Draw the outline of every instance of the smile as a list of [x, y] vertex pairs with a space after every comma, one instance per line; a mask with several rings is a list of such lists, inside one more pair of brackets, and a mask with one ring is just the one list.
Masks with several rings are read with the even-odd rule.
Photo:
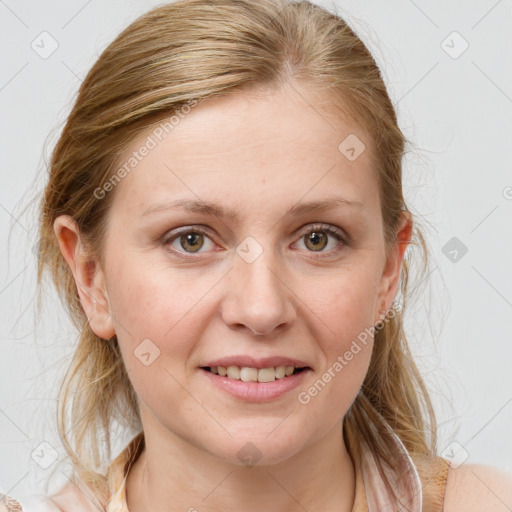
[[275, 367], [260, 368], [248, 367], [242, 367], [231, 365], [226, 367], [222, 366], [206, 367], [204, 369], [220, 376], [226, 376], [230, 379], [236, 380], [240, 380], [244, 382], [257, 382], [262, 383], [271, 382], [277, 379], [281, 379], [304, 370], [305, 367], [298, 368], [293, 366], [288, 366], [282, 365]]
[[300, 385], [312, 370], [309, 366], [300, 368], [289, 366], [284, 366], [261, 368], [232, 366], [224, 367], [202, 367], [198, 369], [209, 381], [216, 388], [229, 395], [245, 402], [267, 402], [284, 396], [289, 392]]

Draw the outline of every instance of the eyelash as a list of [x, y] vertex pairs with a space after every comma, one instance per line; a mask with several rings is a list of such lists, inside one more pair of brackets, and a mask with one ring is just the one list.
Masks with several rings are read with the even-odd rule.
[[[320, 224], [314, 224], [308, 227], [307, 230], [301, 231], [301, 235], [299, 237], [299, 241], [303, 239], [308, 234], [315, 232], [322, 232], [333, 236], [340, 244], [334, 249], [326, 252], [329, 253], [337, 253], [343, 249], [343, 246], [348, 245], [342, 231], [332, 225], [319, 223]], [[200, 234], [206, 236], [211, 239], [208, 231], [200, 227], [190, 227], [172, 235], [166, 234], [162, 239], [162, 244], [166, 246], [170, 245], [175, 240], [184, 235], [191, 234]], [[190, 252], [190, 253], [179, 251], [175, 249], [170, 249], [180, 257], [187, 259], [194, 258], [198, 258], [193, 254], [201, 254], [200, 252], [194, 253]], [[312, 258], [316, 259], [324, 257], [320, 254], [326, 254], [322, 251], [317, 251], [319, 255], [315, 255], [315, 251], [306, 251], [312, 253]]]

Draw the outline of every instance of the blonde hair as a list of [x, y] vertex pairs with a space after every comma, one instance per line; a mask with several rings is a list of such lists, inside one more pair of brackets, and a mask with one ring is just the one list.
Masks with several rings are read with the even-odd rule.
[[[153, 9], [133, 22], [107, 47], [87, 75], [51, 157], [49, 179], [40, 205], [38, 285], [40, 290], [44, 271], [48, 271], [79, 333], [78, 344], [59, 394], [58, 429], [79, 479], [100, 495], [108, 494], [102, 468], [111, 459], [111, 428], [115, 421], [126, 429], [140, 429], [140, 419], [135, 392], [127, 375], [115, 337], [107, 340], [97, 337], [91, 329], [81, 305], [72, 273], [60, 251], [52, 228], [56, 216], [66, 213], [75, 219], [90, 253], [102, 264], [106, 217], [114, 194], [110, 193], [99, 201], [94, 192], [111, 179], [128, 144], [149, 127], [192, 102], [261, 87], [275, 88], [292, 79], [331, 98], [340, 111], [353, 117], [371, 139], [381, 201], [387, 252], [396, 242], [396, 229], [402, 213], [408, 210], [402, 192], [402, 159], [408, 142], [398, 126], [395, 111], [376, 62], [361, 40], [340, 17], [308, 2], [233, 0], [182, 0]], [[366, 442], [381, 464], [394, 465], [394, 454], [389, 448], [389, 431], [374, 428], [383, 418], [397, 434], [416, 463], [422, 479], [428, 479], [429, 466], [421, 463], [436, 454], [436, 420], [426, 387], [411, 355], [402, 323], [408, 296], [409, 262], [403, 261], [400, 285], [403, 306], [377, 330], [370, 365], [361, 390], [344, 418], [344, 433], [351, 443]], [[427, 268], [428, 254], [425, 239], [414, 221], [412, 245], [421, 251], [422, 271]]]

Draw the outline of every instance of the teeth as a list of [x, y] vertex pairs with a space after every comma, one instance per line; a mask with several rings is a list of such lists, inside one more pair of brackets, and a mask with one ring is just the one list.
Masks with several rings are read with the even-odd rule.
[[240, 369], [238, 366], [228, 366], [227, 369], [227, 376], [232, 379], [240, 379], [241, 370]]
[[[275, 368], [275, 377], [278, 379], [285, 377], [286, 373], [286, 367], [284, 366], [279, 366]], [[293, 369], [293, 366], [292, 367]], [[293, 370], [292, 371], [293, 373]]]
[[258, 370], [258, 382], [270, 382], [275, 380], [276, 378], [275, 370], [273, 367], [265, 368]]
[[239, 371], [239, 379], [245, 382], [252, 381], [258, 381], [258, 369], [254, 368], [246, 367], [242, 367]]
[[273, 381], [276, 379], [280, 379], [293, 374], [295, 367], [293, 366], [284, 366], [284, 365], [259, 369], [250, 367], [240, 367], [233, 365], [226, 367], [219, 366], [210, 368], [210, 371], [215, 374], [237, 380], [241, 380], [245, 382], [251, 381], [264, 383]]

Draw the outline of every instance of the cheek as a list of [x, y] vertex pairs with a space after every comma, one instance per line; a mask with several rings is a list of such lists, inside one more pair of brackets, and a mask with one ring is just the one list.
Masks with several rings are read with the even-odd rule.
[[137, 267], [145, 270], [131, 270], [136, 267], [127, 262], [116, 267], [109, 287], [109, 296], [114, 317], [114, 322], [118, 325], [121, 336], [131, 339], [131, 343], [136, 344], [147, 338], [153, 339], [157, 343], [162, 343], [180, 349], [182, 337], [186, 337], [187, 328], [193, 328], [194, 324], [189, 320], [201, 307], [201, 298], [206, 295], [213, 284], [213, 280], [207, 277], [193, 280], [184, 272], [178, 272], [169, 273], [168, 269], [164, 272], [157, 269], [153, 270], [144, 265]]
[[119, 265], [111, 275], [109, 295], [118, 342], [127, 373], [139, 399], [148, 410], [155, 411], [161, 409], [164, 403], [166, 414], [170, 417], [180, 417], [187, 413], [188, 394], [178, 383], [183, 381], [186, 362], [193, 343], [194, 320], [196, 296], [185, 283], [175, 279], [166, 278], [148, 268], [143, 271], [133, 271], [129, 264]]
[[307, 300], [311, 309], [322, 322], [328, 336], [324, 338], [328, 344], [330, 351], [343, 352], [348, 349], [352, 340], [356, 339], [358, 335], [373, 326], [374, 312], [378, 290], [378, 282], [377, 273], [371, 267], [367, 266], [344, 268], [338, 275], [329, 277], [315, 287], [316, 293]]
[[368, 295], [375, 288], [363, 280], [341, 279], [337, 282], [330, 284], [329, 292], [322, 303], [317, 302], [319, 309], [315, 311], [325, 324], [321, 332], [315, 333], [323, 352], [322, 365], [316, 372], [315, 379], [306, 386], [301, 388], [297, 397], [298, 401], [310, 417], [323, 417], [326, 424], [333, 424], [341, 419], [357, 396], [366, 375], [371, 357], [373, 345], [373, 336], [372, 297]]
[[309, 305], [319, 319], [321, 327], [314, 335], [319, 342], [323, 351], [322, 368], [318, 369], [317, 379], [306, 388], [301, 389], [302, 394], [298, 397], [298, 401], [310, 410], [317, 409], [334, 421], [341, 411], [346, 411], [356, 396], [364, 380], [370, 362], [373, 345], [373, 315], [378, 286], [377, 271], [368, 265], [354, 266], [344, 268], [335, 278], [326, 279], [310, 299]]

